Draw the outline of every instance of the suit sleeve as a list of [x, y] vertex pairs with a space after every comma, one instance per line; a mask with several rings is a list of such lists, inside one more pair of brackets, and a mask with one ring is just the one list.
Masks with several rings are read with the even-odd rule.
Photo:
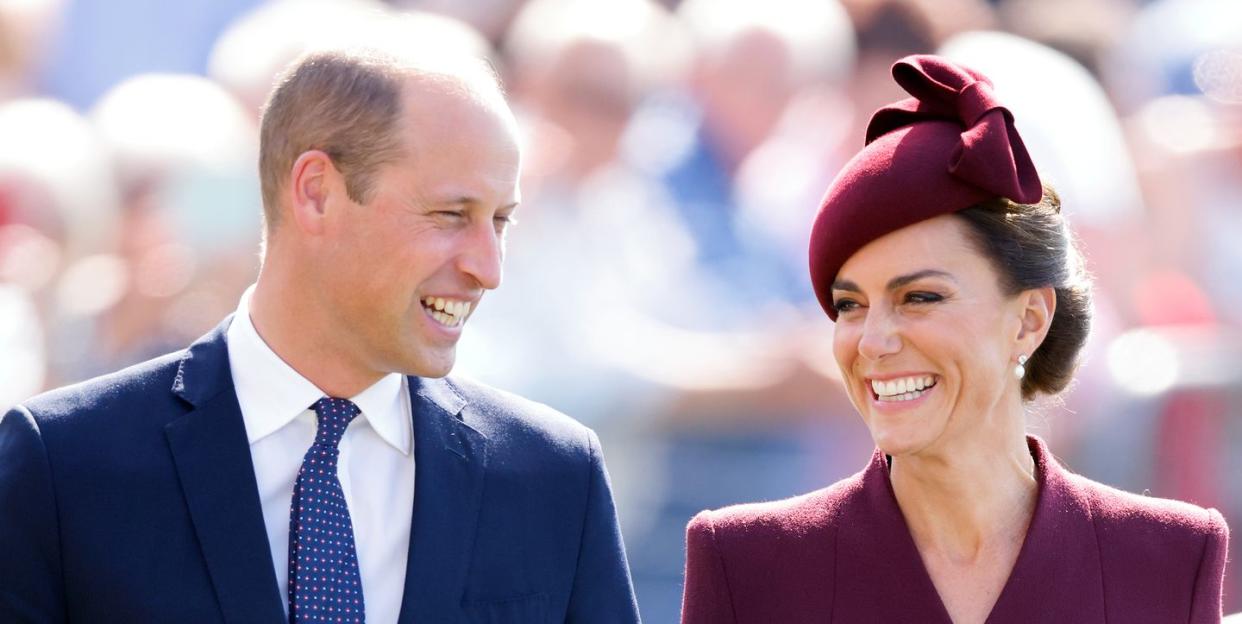
[[1222, 600], [1223, 580], [1229, 533], [1228, 527], [1220, 513], [1214, 509], [1207, 510], [1209, 531], [1206, 537], [1206, 541], [1195, 583], [1190, 620], [1191, 624], [1203, 624], [1220, 622], [1222, 617]]
[[0, 416], [0, 622], [31, 623], [65, 622], [58, 521], [49, 462], [38, 425], [29, 412], [19, 406]]
[[711, 518], [711, 512], [702, 512], [693, 518], [687, 527], [687, 556], [682, 611], [682, 624], [727, 624], [736, 622], [723, 559], [716, 543], [715, 528]]
[[566, 622], [614, 623], [623, 624], [639, 623], [640, 619], [610, 485], [610, 481], [603, 460], [599, 442], [594, 432], [588, 432], [590, 467], [586, 511], [577, 567], [567, 613]]

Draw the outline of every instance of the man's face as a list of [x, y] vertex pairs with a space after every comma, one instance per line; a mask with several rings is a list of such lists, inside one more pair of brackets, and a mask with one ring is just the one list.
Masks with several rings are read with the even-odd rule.
[[316, 261], [325, 300], [341, 339], [336, 351], [353, 354], [358, 365], [375, 372], [437, 377], [447, 375], [455, 360], [455, 347], [464, 325], [485, 291], [500, 286], [505, 231], [518, 201], [519, 151], [508, 111], [444, 87], [411, 81], [404, 94], [405, 107], [399, 127], [407, 150], [403, 158], [379, 169], [366, 204], [356, 204], [341, 192], [331, 194], [337, 209], [326, 225], [322, 258]]

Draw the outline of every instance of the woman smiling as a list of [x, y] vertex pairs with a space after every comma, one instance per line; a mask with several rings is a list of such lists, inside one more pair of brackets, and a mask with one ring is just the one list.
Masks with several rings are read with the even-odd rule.
[[784, 501], [738, 506], [700, 513], [690, 524], [683, 616], [684, 623], [805, 622], [1218, 622], [1228, 530], [1220, 514], [1185, 503], [1129, 494], [1075, 475], [1058, 463], [1043, 441], [1024, 432], [1024, 409], [1033, 397], [1060, 393], [1069, 384], [1090, 325], [1090, 286], [1054, 192], [1042, 184], [1007, 109], [999, 104], [985, 76], [936, 56], [912, 56], [893, 66], [895, 80], [914, 97], [877, 110], [867, 130], [867, 145], [845, 168], [828, 191], [811, 233], [811, 278], [820, 302], [836, 325], [833, 348], [847, 391], [878, 448], [863, 471], [822, 490]]

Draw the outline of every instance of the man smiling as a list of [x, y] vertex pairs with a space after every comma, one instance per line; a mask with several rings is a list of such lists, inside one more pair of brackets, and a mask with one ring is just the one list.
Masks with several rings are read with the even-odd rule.
[[0, 419], [0, 620], [7, 621], [369, 621], [373, 622], [540, 621], [635, 622], [638, 616], [599, 442], [592, 431], [549, 408], [464, 380], [449, 378], [458, 338], [485, 291], [500, 286], [505, 232], [517, 206], [520, 157], [512, 115], [490, 70], [479, 62], [429, 62], [388, 52], [346, 50], [307, 55], [287, 71], [267, 103], [262, 121], [260, 163], [265, 221], [264, 259], [258, 280], [243, 296], [236, 313], [189, 348], [108, 376], [31, 399]]

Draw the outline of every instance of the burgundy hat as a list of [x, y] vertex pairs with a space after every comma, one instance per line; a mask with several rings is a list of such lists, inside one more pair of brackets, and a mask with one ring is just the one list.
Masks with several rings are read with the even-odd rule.
[[1037, 203], [1042, 197], [1042, 184], [1014, 124], [1012, 114], [999, 103], [986, 76], [936, 55], [911, 55], [895, 63], [891, 71], [897, 83], [914, 97], [878, 109], [869, 122], [864, 149], [848, 162], [827, 191], [813, 225], [810, 242], [810, 269], [812, 282], [821, 306], [835, 322], [837, 315], [832, 305], [831, 287], [841, 266], [857, 251], [872, 241], [899, 229], [936, 216], [952, 213], [999, 196], [1021, 203]]

